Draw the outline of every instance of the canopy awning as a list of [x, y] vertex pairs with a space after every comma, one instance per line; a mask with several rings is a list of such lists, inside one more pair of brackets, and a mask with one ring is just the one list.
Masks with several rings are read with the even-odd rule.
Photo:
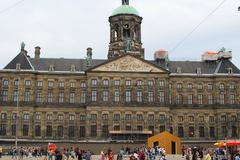
[[152, 133], [152, 131], [145, 130], [143, 131], [109, 131], [110, 134], [142, 134], [151, 135]]

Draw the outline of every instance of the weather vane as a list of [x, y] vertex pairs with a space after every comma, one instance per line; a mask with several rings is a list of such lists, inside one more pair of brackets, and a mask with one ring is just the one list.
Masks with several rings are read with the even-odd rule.
[[122, 5], [129, 5], [129, 0], [122, 0]]

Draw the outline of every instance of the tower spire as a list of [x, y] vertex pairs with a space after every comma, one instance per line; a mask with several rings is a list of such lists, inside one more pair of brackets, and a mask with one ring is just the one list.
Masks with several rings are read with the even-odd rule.
[[129, 0], [122, 0], [122, 5], [129, 5]]

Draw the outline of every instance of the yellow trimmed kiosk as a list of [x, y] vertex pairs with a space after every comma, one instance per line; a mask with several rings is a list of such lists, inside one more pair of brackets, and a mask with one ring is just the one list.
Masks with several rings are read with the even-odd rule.
[[156, 135], [149, 138], [148, 139], [148, 147], [152, 148], [157, 146], [162, 147], [166, 150], [166, 154], [181, 154], [181, 142], [180, 138], [174, 135], [169, 132], [166, 131]]

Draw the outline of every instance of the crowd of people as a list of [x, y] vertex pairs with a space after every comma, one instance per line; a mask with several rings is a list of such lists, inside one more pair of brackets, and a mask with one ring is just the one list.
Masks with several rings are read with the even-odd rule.
[[[24, 157], [31, 158], [33, 157], [38, 158], [42, 158], [44, 160], [91, 160], [94, 154], [94, 159], [103, 160], [129, 160], [127, 159], [134, 160], [167, 160], [166, 156], [166, 152], [163, 147], [159, 147], [149, 148], [145, 146], [141, 146], [136, 148], [122, 147], [119, 151], [114, 153], [110, 148], [107, 150], [102, 150], [99, 154], [95, 154], [88, 150], [81, 150], [80, 147], [60, 148], [52, 149], [40, 147], [18, 147], [18, 149], [12, 148], [10, 152], [12, 159], [17, 160], [17, 154], [19, 160], [23, 160]], [[228, 160], [227, 153], [229, 154], [225, 148], [209, 149], [205, 149], [197, 147], [186, 147], [182, 146], [182, 159], [191, 160]], [[231, 160], [240, 160], [240, 155], [237, 151], [237, 153], [231, 154]]]
[[12, 154], [12, 159], [17, 159], [17, 155], [18, 155], [20, 160], [22, 160], [24, 156], [30, 158], [35, 157], [35, 158], [39, 157], [43, 157], [42, 156], [47, 154], [46, 149], [39, 147], [19, 147], [16, 151], [16, 148], [12, 148], [10, 151], [11, 156]]

